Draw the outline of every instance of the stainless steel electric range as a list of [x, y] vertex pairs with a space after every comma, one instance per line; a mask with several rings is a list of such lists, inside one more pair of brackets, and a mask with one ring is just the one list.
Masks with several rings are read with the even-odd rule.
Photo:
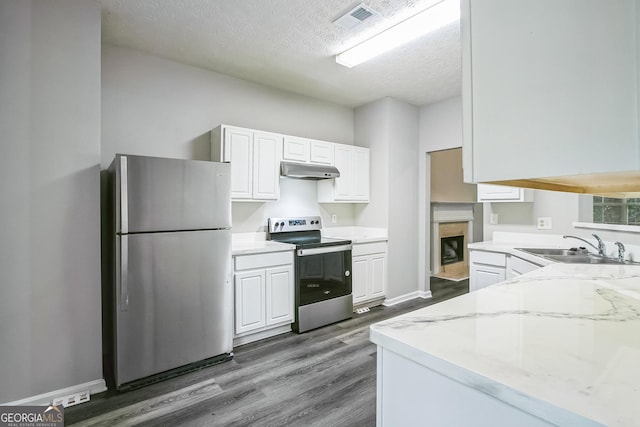
[[295, 321], [291, 327], [295, 332], [300, 333], [352, 317], [353, 312], [351, 266], [351, 256], [352, 242], [348, 240], [327, 238], [321, 235], [321, 219], [318, 215], [310, 217], [278, 218], [268, 218], [268, 239], [296, 245], [295, 258]]

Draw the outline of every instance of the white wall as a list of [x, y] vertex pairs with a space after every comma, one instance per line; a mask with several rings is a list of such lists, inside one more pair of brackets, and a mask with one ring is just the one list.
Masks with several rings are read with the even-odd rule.
[[0, 1], [0, 124], [3, 134], [0, 155], [0, 268], [2, 274], [2, 297], [0, 303], [0, 402], [9, 402], [92, 381], [103, 388], [101, 340], [99, 198], [100, 126], [100, 9], [95, 3], [82, 0], [34, 1]]
[[[157, 57], [153, 55], [130, 49], [104, 45], [102, 55], [102, 116], [103, 120], [101, 160], [102, 168], [106, 168], [116, 153], [122, 153], [203, 160], [210, 160], [209, 131], [222, 123], [348, 144], [353, 144], [353, 109], [275, 89]], [[247, 231], [263, 231], [268, 216], [296, 215], [300, 212], [323, 215], [324, 225], [330, 225], [330, 213], [337, 213], [339, 226], [353, 225], [353, 207], [349, 204], [322, 205], [316, 204], [316, 183], [303, 182], [289, 183], [282, 179], [282, 198], [278, 202], [233, 204], [233, 218], [234, 232]]]
[[387, 99], [381, 99], [356, 109], [354, 116], [354, 129], [356, 145], [370, 148], [370, 199], [368, 204], [354, 206], [357, 224], [361, 226], [387, 228], [389, 223], [389, 168], [388, 164], [389, 150], [389, 129], [387, 105]]
[[425, 289], [424, 277], [419, 275], [419, 263], [417, 249], [419, 240], [416, 230], [418, 226], [418, 195], [419, 108], [396, 100], [388, 99], [390, 131], [389, 136], [389, 224], [388, 228], [389, 238], [388, 254], [389, 280], [395, 282], [394, 294], [389, 297], [406, 294]]
[[419, 111], [419, 149], [418, 158], [419, 162], [418, 179], [418, 237], [419, 275], [425, 283], [425, 290], [429, 290], [430, 263], [431, 219], [430, 205], [431, 195], [430, 190], [431, 160], [429, 152], [462, 147], [462, 106], [461, 97], [455, 97], [436, 103], [421, 107]]
[[410, 294], [424, 288], [424, 281], [420, 281], [417, 251], [418, 239], [416, 234], [418, 205], [417, 193], [418, 189], [418, 146], [419, 116], [417, 107], [389, 98], [385, 98], [358, 108], [355, 113], [355, 144], [369, 147], [371, 158], [370, 204], [355, 207], [356, 225], [388, 228], [388, 275], [389, 281], [387, 297], [392, 298]]

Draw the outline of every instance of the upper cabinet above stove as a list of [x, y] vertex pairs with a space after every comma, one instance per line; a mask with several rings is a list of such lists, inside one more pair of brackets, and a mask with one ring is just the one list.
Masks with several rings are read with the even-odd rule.
[[283, 138], [283, 160], [305, 163], [329, 165], [334, 165], [334, 144], [330, 142], [316, 140], [286, 135]]
[[463, 0], [461, 6], [463, 89], [463, 155], [465, 182], [484, 182], [565, 191], [618, 193], [628, 191], [640, 191], [640, 151], [638, 135], [638, 65], [640, 1], [636, 0], [565, 0], [561, 1]]

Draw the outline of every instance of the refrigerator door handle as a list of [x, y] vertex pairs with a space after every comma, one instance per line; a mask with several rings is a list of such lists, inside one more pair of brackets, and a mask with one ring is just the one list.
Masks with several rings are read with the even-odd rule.
[[120, 233], [128, 233], [128, 169], [127, 164], [128, 164], [126, 155], [125, 156], [120, 157], [120, 211], [121, 215], [120, 222]]
[[129, 300], [128, 287], [128, 236], [124, 235], [121, 238], [121, 248], [120, 255], [121, 253], [120, 267], [120, 311], [124, 312], [128, 311]]

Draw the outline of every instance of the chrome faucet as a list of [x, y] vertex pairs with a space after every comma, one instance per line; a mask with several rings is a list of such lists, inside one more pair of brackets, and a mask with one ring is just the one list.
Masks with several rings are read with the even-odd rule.
[[595, 234], [591, 235], [597, 240], [598, 244], [597, 246], [584, 239], [580, 237], [568, 235], [563, 235], [563, 238], [571, 238], [579, 240], [589, 245], [597, 251], [599, 256], [605, 256], [606, 248], [605, 244], [604, 243], [601, 239], [600, 237]]
[[624, 259], [625, 253], [625, 248], [623, 244], [623, 243], [617, 241], [615, 244], [618, 248], [618, 261], [622, 263], [625, 261], [625, 257]]

